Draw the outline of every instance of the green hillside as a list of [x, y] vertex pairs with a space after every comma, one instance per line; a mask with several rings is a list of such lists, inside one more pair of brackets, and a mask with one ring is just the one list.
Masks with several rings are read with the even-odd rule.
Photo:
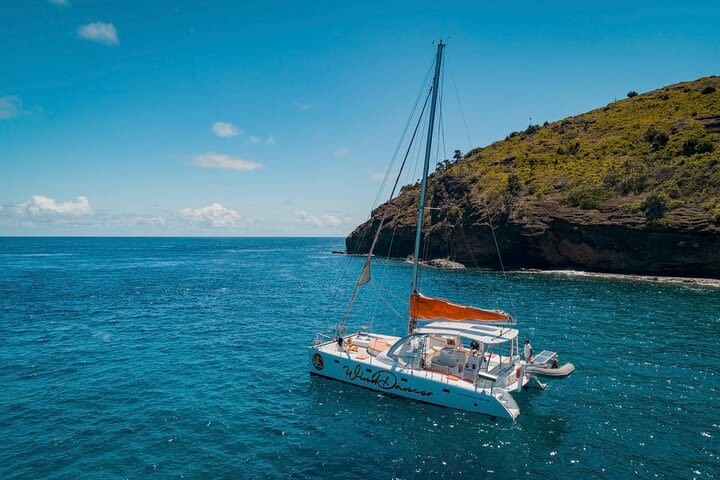
[[507, 210], [513, 201], [525, 199], [533, 202], [554, 200], [567, 206], [587, 210], [600, 208], [608, 204], [625, 209], [645, 212], [650, 221], [661, 222], [667, 212], [684, 205], [696, 205], [706, 211], [713, 222], [720, 222], [720, 77], [714, 76], [674, 85], [642, 94], [628, 93], [629, 97], [592, 111], [555, 122], [529, 126], [525, 131], [511, 133], [506, 139], [472, 151], [456, 163], [435, 174], [435, 181], [442, 181], [437, 177], [455, 176], [468, 180], [474, 197], [495, 211]]

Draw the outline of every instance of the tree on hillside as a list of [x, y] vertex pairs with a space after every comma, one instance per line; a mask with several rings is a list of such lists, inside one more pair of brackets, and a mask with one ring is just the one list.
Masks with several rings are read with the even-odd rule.
[[447, 169], [452, 165], [463, 158], [463, 153], [459, 150], [454, 150], [453, 160], [447, 159], [441, 161], [436, 164], [436, 171], [443, 171]]

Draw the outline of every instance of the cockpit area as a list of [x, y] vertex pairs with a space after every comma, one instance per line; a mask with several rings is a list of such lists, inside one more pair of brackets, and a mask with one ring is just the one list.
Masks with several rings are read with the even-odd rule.
[[460, 324], [453, 322], [435, 322], [415, 330], [413, 334], [398, 341], [387, 351], [387, 357], [407, 368], [431, 371], [473, 381], [478, 377], [493, 380], [507, 367], [511, 366], [518, 357], [518, 347], [517, 330], [506, 328], [464, 322]]

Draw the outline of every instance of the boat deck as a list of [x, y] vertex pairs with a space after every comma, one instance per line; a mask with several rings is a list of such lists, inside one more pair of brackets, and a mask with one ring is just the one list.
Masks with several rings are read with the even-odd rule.
[[[358, 334], [353, 334], [345, 337], [346, 344], [341, 348], [334, 340], [314, 346], [320, 352], [339, 358], [343, 358], [372, 366], [388, 368], [390, 366], [376, 358], [378, 354], [387, 352], [401, 337], [378, 334], [366, 334], [374, 340], [366, 345], [357, 344], [353, 341], [358, 338]], [[451, 382], [459, 382], [474, 388], [475, 378], [463, 378], [461, 373], [429, 367], [421, 369], [403, 369], [409, 374], [425, 373], [426, 378], [431, 378], [444, 383]], [[498, 375], [502, 365], [508, 365], [513, 359], [495, 354], [485, 354], [489, 362], [488, 373]], [[510, 383], [516, 380], [517, 376], [510, 379]], [[347, 340], [350, 340], [350, 348], [347, 347]], [[469, 356], [470, 350], [463, 349]], [[432, 352], [427, 354], [432, 355]]]
[[344, 337], [345, 341], [350, 340], [352, 345], [347, 349], [347, 344], [340, 348], [335, 341], [326, 342], [316, 346], [318, 350], [331, 355], [343, 357], [353, 360], [371, 364], [375, 356], [367, 349], [372, 346], [376, 347], [376, 353], [386, 352], [401, 338], [393, 336], [377, 334], [368, 335], [374, 340], [371, 344], [365, 345], [352, 343], [353, 340], [357, 339], [358, 333]]

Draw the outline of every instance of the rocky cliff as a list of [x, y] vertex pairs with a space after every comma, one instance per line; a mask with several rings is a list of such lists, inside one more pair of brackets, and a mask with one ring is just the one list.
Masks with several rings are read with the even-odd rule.
[[[505, 139], [475, 150], [453, 161], [441, 162], [429, 179], [427, 202], [432, 207], [424, 220], [423, 259], [446, 258], [471, 266], [499, 268], [494, 232], [505, 268], [580, 269], [589, 271], [720, 278], [720, 77], [708, 77], [678, 84], [640, 95], [630, 91], [628, 98], [587, 113], [512, 133]], [[348, 253], [366, 253], [383, 213], [388, 215], [376, 249], [376, 254], [403, 257], [412, 254], [419, 187], [410, 184], [395, 198], [377, 208], [369, 221], [357, 227], [346, 239]]]

